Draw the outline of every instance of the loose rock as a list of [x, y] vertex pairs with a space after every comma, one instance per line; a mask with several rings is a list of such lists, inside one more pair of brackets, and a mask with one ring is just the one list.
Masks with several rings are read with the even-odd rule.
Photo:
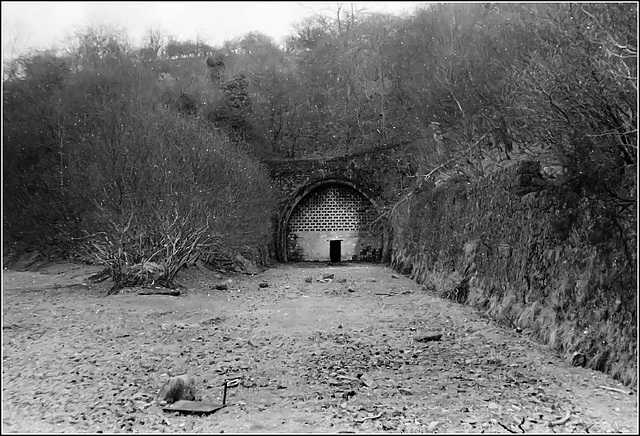
[[573, 354], [571, 361], [572, 366], [579, 366], [584, 367], [586, 364], [586, 357], [583, 353], [577, 352]]
[[170, 404], [181, 400], [195, 400], [195, 394], [196, 390], [195, 385], [195, 381], [187, 374], [176, 376], [171, 378], [165, 382], [160, 391], [158, 397], [159, 401], [165, 401]]
[[398, 427], [398, 423], [393, 421], [388, 420], [382, 422], [382, 426], [383, 430], [396, 430]]
[[438, 341], [442, 338], [442, 334], [440, 333], [429, 333], [424, 335], [415, 337], [414, 340], [418, 342]]
[[366, 374], [363, 374], [359, 376], [360, 380], [364, 385], [373, 389], [377, 388], [378, 386], [379, 385]]

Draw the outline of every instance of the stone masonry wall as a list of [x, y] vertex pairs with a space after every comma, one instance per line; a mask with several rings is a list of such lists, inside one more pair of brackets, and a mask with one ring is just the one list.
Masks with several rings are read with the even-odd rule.
[[604, 250], [577, 236], [578, 232], [564, 232], [560, 225], [564, 214], [562, 198], [563, 193], [541, 179], [538, 162], [522, 162], [473, 184], [454, 181], [413, 194], [393, 218], [394, 237], [392, 252], [392, 265], [400, 271], [411, 274], [416, 281], [433, 286], [435, 278], [448, 276], [456, 279], [448, 293], [459, 301], [471, 304], [500, 322], [524, 329], [539, 341], [567, 354], [579, 352], [587, 356], [587, 366], [610, 374], [626, 383], [637, 384], [637, 281], [635, 264], [629, 262], [623, 249], [610, 244]]
[[337, 177], [353, 181], [361, 187], [366, 195], [376, 200], [383, 198], [397, 184], [397, 180], [403, 177], [401, 170], [404, 160], [402, 154], [402, 150], [395, 147], [387, 147], [326, 159], [270, 159], [264, 161], [269, 170], [281, 203], [286, 202], [298, 189], [315, 181], [333, 177]]
[[[276, 231], [273, 250], [276, 258], [282, 261], [282, 251], [286, 249], [286, 241], [282, 240], [283, 217], [293, 201], [309, 193], [304, 188], [329, 179], [344, 182], [364, 195], [381, 210], [394, 195], [395, 190], [407, 180], [405, 148], [390, 146], [327, 159], [271, 159], [263, 162], [269, 169], [278, 204], [278, 211], [272, 220]], [[388, 237], [382, 249], [382, 258], [389, 261]]]

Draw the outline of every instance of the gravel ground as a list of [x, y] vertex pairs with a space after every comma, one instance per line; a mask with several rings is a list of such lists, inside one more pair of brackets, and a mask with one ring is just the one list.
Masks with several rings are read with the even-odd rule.
[[[27, 432], [228, 432], [381, 432], [594, 433], [611, 432], [638, 433], [637, 394], [603, 374], [568, 364], [567, 360], [514, 331], [498, 326], [472, 309], [432, 295], [408, 279], [381, 265], [353, 264], [336, 265], [292, 264], [270, 269], [258, 275], [225, 275], [189, 270], [178, 279], [184, 285], [181, 296], [137, 295], [138, 289], [125, 289], [118, 295], [105, 296], [109, 283], [91, 284], [87, 279], [97, 268], [62, 263], [34, 272], [3, 271], [2, 433]], [[220, 403], [223, 383], [230, 382], [226, 407], [210, 415], [184, 415], [164, 412], [156, 397], [168, 377], [187, 373], [196, 381], [196, 400]]]

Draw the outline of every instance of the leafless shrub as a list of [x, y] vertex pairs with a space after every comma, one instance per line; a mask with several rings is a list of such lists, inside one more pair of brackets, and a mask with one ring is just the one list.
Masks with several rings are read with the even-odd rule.
[[270, 232], [271, 188], [262, 169], [241, 147], [232, 143], [223, 135], [208, 131], [195, 120], [166, 111], [153, 114], [142, 114], [120, 118], [124, 138], [110, 142], [99, 136], [95, 147], [108, 145], [114, 153], [98, 150], [98, 156], [120, 156], [117, 161], [94, 167], [102, 189], [78, 186], [96, 207], [87, 224], [86, 234], [101, 230], [100, 237], [88, 237], [84, 242], [85, 251], [94, 260], [107, 267], [113, 279], [114, 289], [150, 284], [173, 287], [178, 273], [185, 265], [195, 262], [200, 256], [218, 259], [235, 259], [235, 253], [249, 251], [268, 245]]

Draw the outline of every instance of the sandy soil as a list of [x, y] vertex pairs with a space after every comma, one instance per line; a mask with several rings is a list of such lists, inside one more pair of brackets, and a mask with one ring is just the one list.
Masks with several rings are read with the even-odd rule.
[[[473, 309], [434, 296], [402, 276], [381, 265], [353, 264], [349, 265], [289, 264], [252, 276], [225, 276], [190, 269], [178, 278], [184, 286], [181, 296], [137, 295], [138, 289], [126, 289], [117, 295], [105, 296], [110, 283], [93, 284], [86, 279], [100, 268], [61, 263], [33, 272], [3, 271], [2, 432], [390, 432], [585, 433], [618, 432], [638, 433], [637, 394], [601, 373], [569, 365], [566, 360], [522, 335], [484, 319]], [[221, 403], [222, 383], [231, 381], [226, 407], [210, 415], [183, 415], [163, 412], [156, 399], [165, 379], [187, 372], [196, 380], [197, 400]], [[423, 341], [430, 334], [442, 334], [439, 341]], [[227, 284], [227, 290], [216, 290], [218, 284]]]

